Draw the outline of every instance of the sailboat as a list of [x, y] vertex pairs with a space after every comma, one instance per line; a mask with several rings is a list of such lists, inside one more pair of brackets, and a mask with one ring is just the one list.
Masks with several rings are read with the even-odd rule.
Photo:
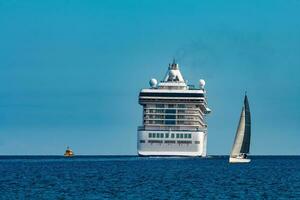
[[245, 94], [244, 101], [244, 103], [241, 114], [238, 127], [236, 133], [234, 142], [230, 156], [229, 161], [231, 163], [248, 163], [252, 160], [246, 157], [249, 152], [250, 145], [251, 129], [251, 121], [250, 110], [248, 101], [247, 94]]

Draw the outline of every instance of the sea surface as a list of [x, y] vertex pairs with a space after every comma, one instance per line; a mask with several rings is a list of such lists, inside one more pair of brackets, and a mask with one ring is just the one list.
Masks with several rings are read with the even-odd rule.
[[300, 156], [252, 156], [251, 164], [228, 164], [228, 156], [214, 156], [206, 158], [148, 158], [132, 156], [76, 156], [72, 158], [65, 158], [61, 156], [0, 156], [0, 199], [99, 199], [300, 199]]

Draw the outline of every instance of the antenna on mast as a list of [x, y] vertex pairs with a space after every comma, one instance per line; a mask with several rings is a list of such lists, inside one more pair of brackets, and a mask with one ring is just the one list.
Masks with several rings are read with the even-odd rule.
[[176, 60], [174, 56], [173, 59], [173, 64], [176, 64]]

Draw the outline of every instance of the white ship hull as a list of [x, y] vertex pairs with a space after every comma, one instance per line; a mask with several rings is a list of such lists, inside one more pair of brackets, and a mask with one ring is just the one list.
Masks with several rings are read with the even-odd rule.
[[[186, 132], [174, 131], [170, 132], [166, 131], [138, 131], [138, 142], [137, 147], [139, 156], [173, 156], [196, 157], [206, 157], [206, 147], [207, 137], [206, 133], [202, 132], [190, 132], [184, 131]], [[149, 138], [149, 133], [153, 133], [164, 134], [169, 133], [169, 138]], [[176, 138], [176, 134], [183, 134], [184, 136], [190, 134], [192, 138]], [[175, 138], [171, 138], [170, 139], [171, 134], [174, 134]], [[172, 141], [172, 143], [169, 142]]]
[[230, 157], [229, 160], [230, 163], [248, 163], [252, 160], [251, 159], [241, 158], [234, 158]]

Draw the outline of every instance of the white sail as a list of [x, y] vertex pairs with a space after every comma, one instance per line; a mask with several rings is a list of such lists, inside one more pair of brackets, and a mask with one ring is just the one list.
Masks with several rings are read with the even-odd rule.
[[249, 105], [248, 101], [247, 96], [245, 96], [243, 109], [242, 110], [240, 118], [239, 123], [236, 134], [235, 139], [232, 150], [231, 155], [231, 157], [236, 157], [240, 155], [241, 154], [248, 154], [249, 152], [250, 145], [251, 127], [251, 122]]

